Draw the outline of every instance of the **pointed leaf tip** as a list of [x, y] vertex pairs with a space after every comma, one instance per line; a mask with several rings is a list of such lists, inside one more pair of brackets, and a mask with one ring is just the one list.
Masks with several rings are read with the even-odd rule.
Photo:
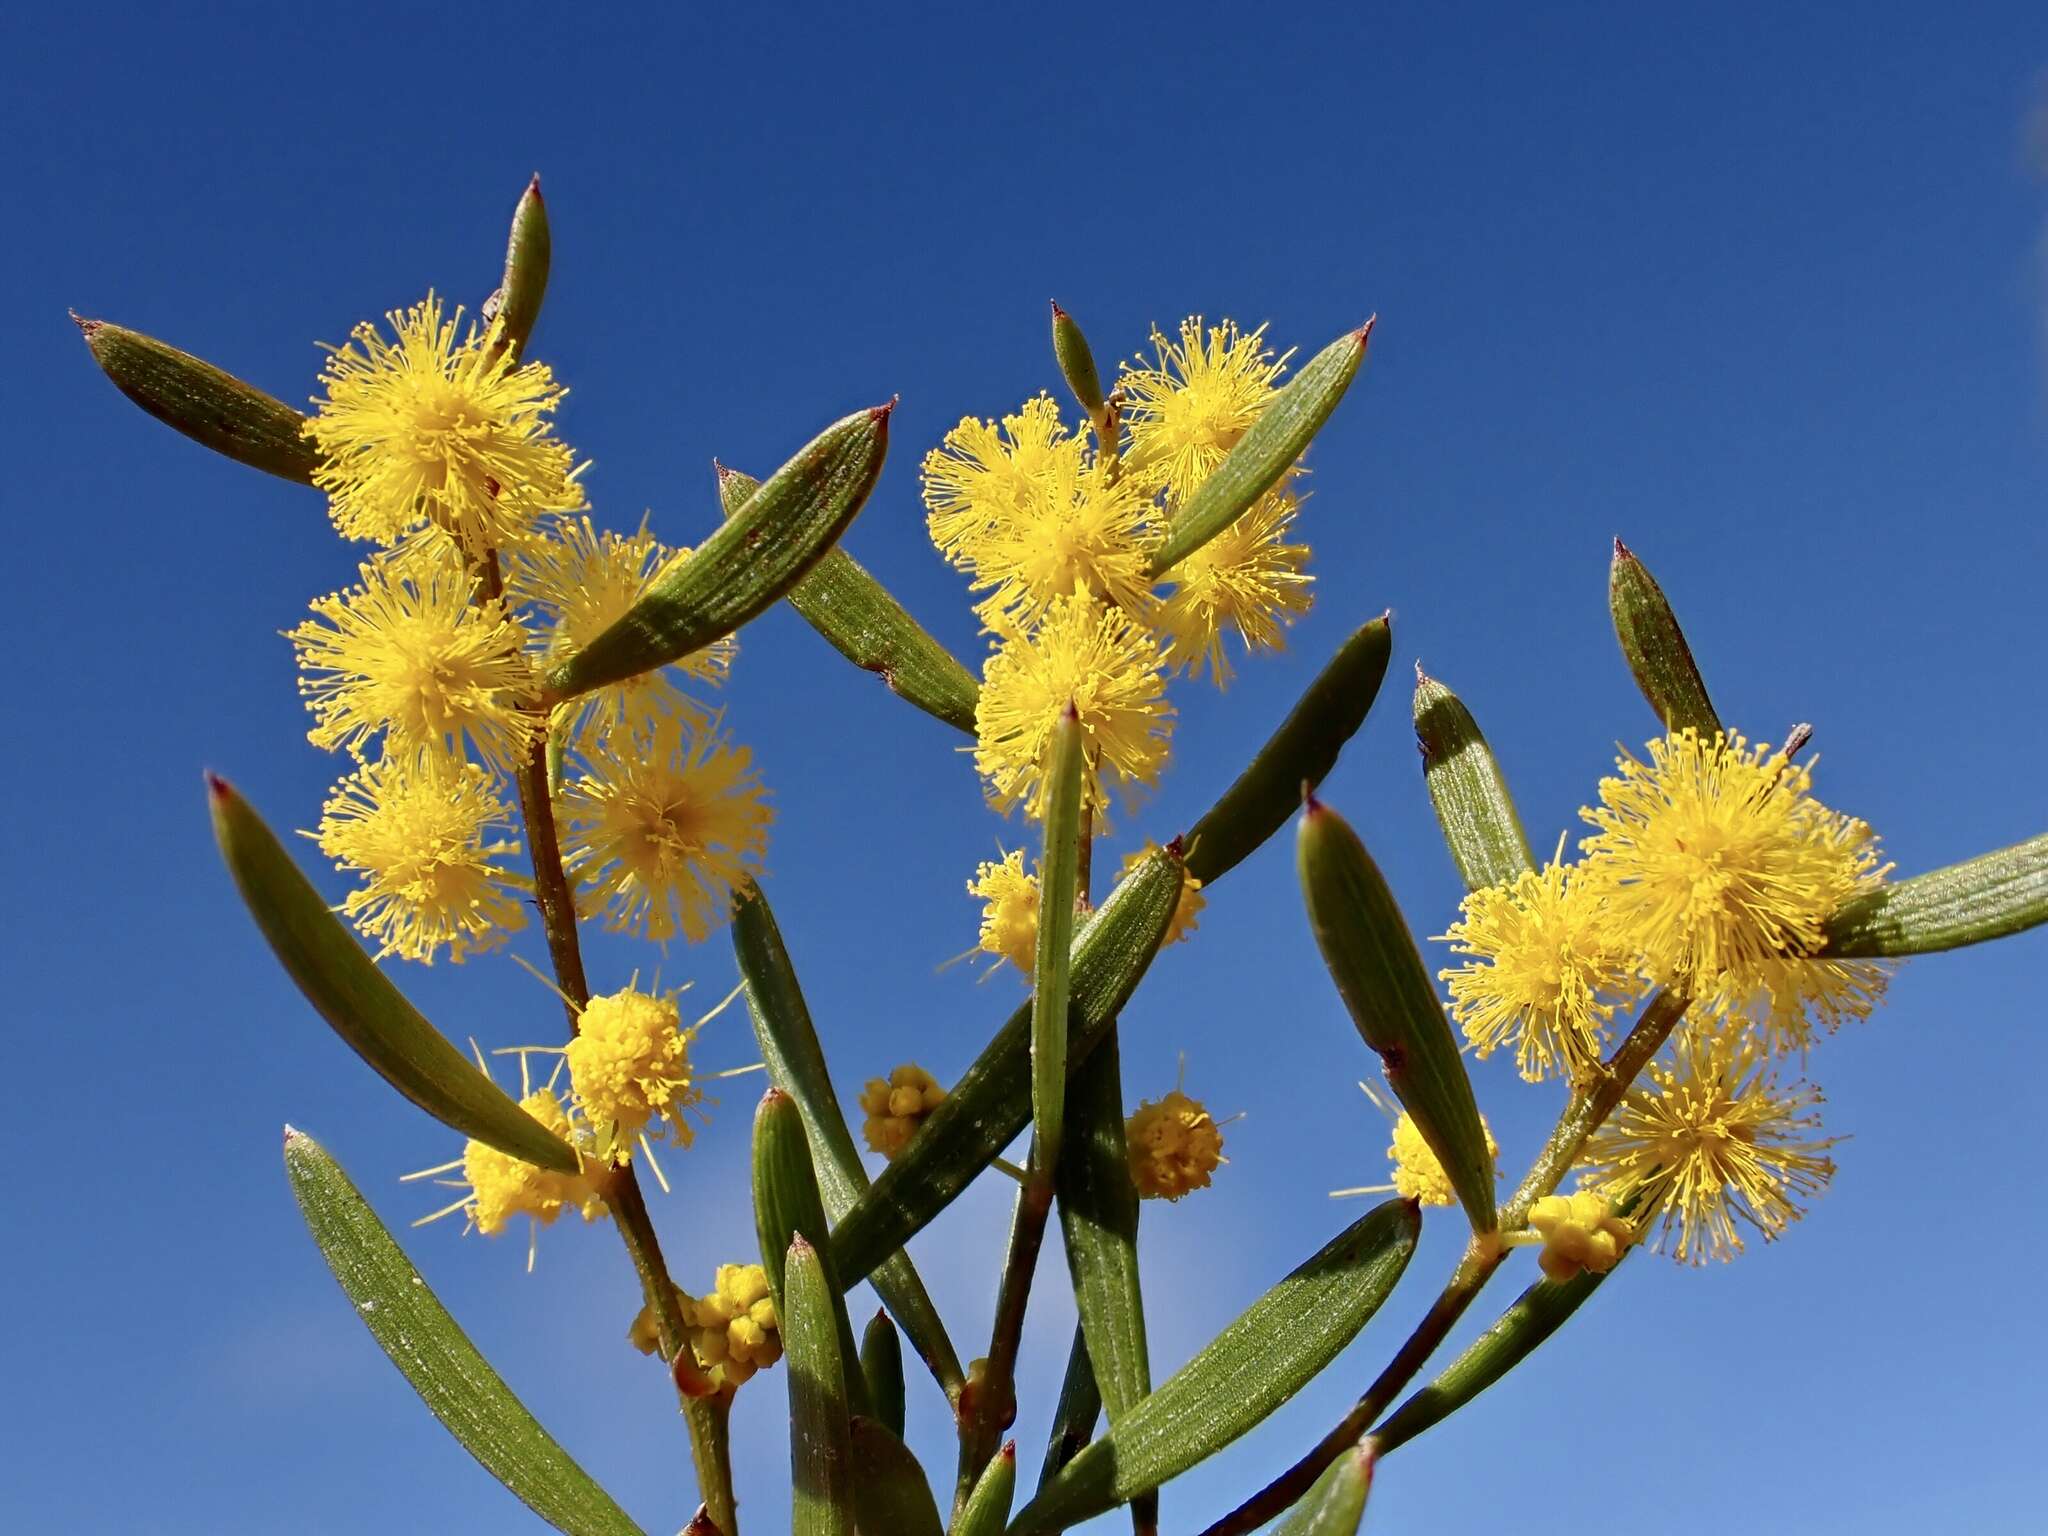
[[1016, 1444], [1015, 1439], [1005, 1441], [998, 1453], [1002, 1459], [1014, 1463], [1016, 1456]]
[[1613, 555], [1616, 560], [1631, 560], [1635, 558], [1632, 552], [1619, 536], [1613, 538]]
[[900, 394], [892, 396], [888, 402], [871, 407], [869, 413], [879, 426], [886, 430], [889, 418], [900, 401]]

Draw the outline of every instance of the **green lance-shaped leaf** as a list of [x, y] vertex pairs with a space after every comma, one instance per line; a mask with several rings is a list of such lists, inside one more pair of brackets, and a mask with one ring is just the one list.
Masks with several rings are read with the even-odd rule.
[[[1030, 1003], [1019, 1008], [931, 1113], [907, 1147], [887, 1167], [835, 1227], [832, 1254], [842, 1282], [853, 1285], [947, 1207], [1030, 1120]], [[1137, 985], [1161, 943], [1181, 894], [1183, 869], [1176, 850], [1154, 849], [1120, 882], [1077, 935], [1070, 968], [1068, 1061], [1076, 1065], [1087, 1057]]]
[[1514, 1368], [1555, 1332], [1599, 1286], [1607, 1276], [1585, 1272], [1563, 1283], [1543, 1278], [1527, 1288], [1505, 1313], [1430, 1384], [1415, 1393], [1371, 1433], [1371, 1443], [1382, 1457], [1468, 1403]]
[[1077, 1324], [1055, 1409], [1046, 1453], [1041, 1465], [1039, 1487], [1043, 1488], [1092, 1439], [1103, 1405], [1083, 1329]]
[[1374, 322], [1339, 338], [1310, 360], [1286, 386], [1279, 391], [1221, 463], [1180, 509], [1150, 565], [1151, 574], [1157, 578], [1220, 534], [1281, 478], [1307, 447], [1355, 378], [1365, 358]]
[[1688, 644], [1669, 603], [1657, 582], [1632, 552], [1617, 537], [1610, 573], [1610, 608], [1622, 652], [1641, 691], [1669, 732], [1690, 728], [1709, 740], [1722, 728]]
[[1421, 1224], [1415, 1203], [1393, 1199], [1376, 1207], [1264, 1295], [1178, 1372], [1134, 1407], [1038, 1493], [1012, 1524], [1012, 1536], [1033, 1536], [1066, 1528], [1162, 1484], [1209, 1457], [1262, 1421], [1327, 1366], [1368, 1322], [1394, 1286], [1412, 1253]]
[[1406, 923], [1384, 879], [1355, 833], [1336, 813], [1310, 797], [1301, 819], [1298, 846], [1300, 876], [1311, 925], [1327, 966], [1362, 1038], [1380, 1057], [1389, 1085], [1442, 1165], [1476, 1232], [1491, 1231], [1495, 1224], [1494, 1173], [1476, 1100], [1444, 1009]]
[[854, 1499], [860, 1531], [878, 1536], [942, 1536], [943, 1524], [925, 1474], [898, 1434], [869, 1418], [857, 1415], [851, 1418], [851, 1443]]
[[1047, 767], [1048, 788], [1040, 869], [1040, 902], [1031, 1008], [1031, 1092], [1034, 1156], [1049, 1169], [1056, 1166], [1064, 1128], [1067, 1075], [1069, 976], [1080, 853], [1083, 770], [1083, 731], [1071, 700], [1053, 730]]
[[233, 460], [301, 484], [311, 485], [322, 456], [304, 432], [306, 418], [301, 412], [207, 362], [131, 329], [74, 315], [92, 355], [115, 385], [143, 410], [201, 444]]
[[[829, 1219], [837, 1224], [869, 1189], [869, 1181], [832, 1086], [821, 1045], [770, 906], [758, 888], [749, 885], [735, 902], [732, 926], [735, 953], [758, 1045], [773, 1083], [796, 1102], [809, 1135], [816, 1177]], [[878, 1261], [867, 1277], [950, 1398], [956, 1394], [963, 1377], [960, 1362], [938, 1314], [908, 1255], [899, 1248]]]
[[324, 901], [247, 802], [223, 779], [207, 776], [215, 836], [243, 900], [284, 969], [333, 1030], [403, 1096], [451, 1128], [537, 1166], [568, 1173], [580, 1167], [574, 1150], [524, 1111], [414, 1009]]
[[982, 1470], [954, 1525], [952, 1536], [1002, 1536], [1014, 1497], [1016, 1483], [1015, 1442], [1008, 1440]]
[[1371, 1484], [1376, 1454], [1369, 1445], [1361, 1444], [1338, 1456], [1281, 1524], [1274, 1529], [1273, 1536], [1355, 1536], [1360, 1529]]
[[1060, 370], [1076, 400], [1091, 419], [1099, 418], [1105, 404], [1097, 366], [1087, 339], [1078, 324], [1055, 300], [1051, 305], [1051, 329], [1053, 350]]
[[[893, 692], [939, 720], [973, 737], [979, 685], [974, 675], [937, 640], [924, 630], [880, 583], [842, 549], [830, 549], [788, 592], [788, 601], [817, 632], [854, 665], [881, 678]], [[759, 482], [741, 472], [718, 466], [719, 495], [727, 517], [736, 514], [756, 492]]]
[[[755, 1119], [753, 1145], [753, 1194], [757, 1232], [764, 1266], [779, 1317], [787, 1301], [783, 1261], [795, 1238], [803, 1238], [817, 1250], [817, 1260], [830, 1275], [829, 1231], [800, 1110], [791, 1096], [771, 1086], [760, 1102]], [[843, 1293], [835, 1286], [832, 1299], [841, 1355], [850, 1368], [844, 1390], [856, 1412], [871, 1412]]]
[[875, 1422], [899, 1439], [905, 1434], [906, 1400], [901, 1344], [896, 1328], [885, 1310], [878, 1310], [864, 1331], [860, 1348], [860, 1364]]
[[1317, 676], [1272, 737], [1233, 784], [1184, 837], [1189, 875], [1207, 885], [1220, 878], [1277, 832], [1300, 807], [1302, 786], [1317, 786], [1334, 765], [1342, 749], [1363, 724], [1384, 678], [1391, 652], [1390, 616], [1384, 615], [1355, 631]]
[[489, 1472], [546, 1521], [573, 1536], [639, 1536], [639, 1529], [533, 1418], [446, 1311], [342, 1169], [313, 1138], [287, 1127], [284, 1146], [285, 1169], [303, 1218], [357, 1315], [435, 1416]]
[[742, 509], [711, 534], [695, 552], [655, 582], [627, 612], [583, 649], [549, 669], [544, 681], [548, 697], [556, 701], [639, 675], [680, 659], [728, 635], [785, 595], [834, 543], [857, 514], [875, 484], [884, 459], [892, 403], [856, 412], [827, 428], [763, 484]]
[[1447, 687], [1423, 673], [1418, 663], [1413, 716], [1427, 788], [1449, 851], [1468, 890], [1510, 883], [1536, 864], [1498, 763], [1468, 709]]
[[847, 1357], [842, 1353], [836, 1313], [837, 1290], [828, 1277], [821, 1253], [800, 1235], [793, 1238], [781, 1265], [787, 1294], [779, 1300], [778, 1316], [788, 1378], [793, 1496], [792, 1536], [853, 1536], [856, 1521]]
[[1943, 951], [2015, 934], [2048, 921], [2048, 833], [2028, 841], [1877, 889], [1844, 905], [1830, 922], [1824, 954], [1831, 957], [1884, 957]]
[[541, 309], [551, 266], [551, 232], [537, 172], [517, 203], [511, 225], [502, 284], [495, 296], [493, 349], [508, 352], [516, 362], [529, 340]]
[[1140, 1203], [1130, 1175], [1116, 1030], [1112, 1028], [1075, 1074], [1069, 1094], [1071, 1125], [1059, 1167], [1058, 1206], [1079, 1319], [1101, 1400], [1113, 1425], [1152, 1388], [1136, 1250]]

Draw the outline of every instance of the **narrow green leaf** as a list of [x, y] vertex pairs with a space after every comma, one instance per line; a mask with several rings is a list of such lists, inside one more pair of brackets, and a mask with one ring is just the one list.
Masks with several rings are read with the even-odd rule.
[[[749, 884], [735, 902], [732, 926], [735, 954], [759, 1048], [773, 1083], [796, 1102], [808, 1133], [819, 1187], [829, 1219], [838, 1224], [869, 1187], [869, 1180], [835, 1094], [818, 1037], [773, 913], [760, 889]], [[881, 1257], [867, 1277], [950, 1398], [957, 1394], [963, 1375], [955, 1349], [909, 1255], [900, 1249]]]
[[1495, 1223], [1494, 1173], [1473, 1091], [1442, 1003], [1391, 891], [1354, 831], [1334, 812], [1311, 797], [1301, 818], [1298, 848], [1300, 874], [1311, 925], [1329, 971], [1363, 1039], [1380, 1057], [1387, 1081], [1440, 1161], [1476, 1232], [1492, 1231]]
[[224, 780], [208, 774], [209, 799], [216, 839], [242, 898], [282, 966], [334, 1032], [400, 1093], [450, 1128], [537, 1166], [563, 1172], [578, 1171], [575, 1150], [526, 1113], [414, 1009], [326, 904], [248, 803]]
[[1334, 765], [1341, 750], [1362, 725], [1384, 678], [1391, 652], [1390, 618], [1383, 615], [1354, 632], [1318, 675], [1266, 745], [1208, 813], [1184, 837], [1189, 875], [1207, 885], [1219, 879], [1284, 826], [1300, 805], [1302, 787], [1318, 785]]
[[1600, 1285], [1606, 1276], [1584, 1272], [1567, 1282], [1540, 1280], [1528, 1287], [1509, 1309], [1430, 1384], [1411, 1396], [1372, 1432], [1370, 1440], [1381, 1457], [1440, 1422], [1500, 1379], [1552, 1335]]
[[1362, 1445], [1338, 1457], [1282, 1523], [1274, 1531], [1272, 1536], [1355, 1536], [1361, 1525], [1373, 1474], [1374, 1453]]
[[1001, 1536], [1013, 1502], [1016, 1482], [1015, 1451], [1014, 1440], [1004, 1444], [983, 1470], [955, 1523], [952, 1536]]
[[640, 1536], [639, 1529], [533, 1418], [446, 1311], [341, 1168], [313, 1138], [286, 1127], [283, 1159], [295, 1200], [326, 1261], [364, 1325], [436, 1417], [486, 1469], [540, 1517], [570, 1536]]
[[1079, 1320], [1103, 1404], [1113, 1425], [1152, 1388], [1136, 1247], [1140, 1203], [1129, 1173], [1117, 1033], [1113, 1026], [1075, 1074], [1069, 1094], [1071, 1129], [1059, 1166], [1058, 1205]]
[[1076, 400], [1091, 419], [1098, 418], [1103, 410], [1104, 400], [1098, 369], [1088, 342], [1077, 322], [1055, 300], [1051, 305], [1051, 326], [1053, 350], [1060, 370]]
[[1831, 921], [1823, 954], [1830, 957], [1884, 957], [1943, 951], [2008, 936], [2048, 922], [2048, 833], [2021, 843], [1883, 887], [1844, 905]]
[[[1030, 1121], [1030, 1003], [1019, 1008], [951, 1089], [911, 1142], [837, 1224], [833, 1240], [834, 1265], [842, 1281], [853, 1285], [949, 1205]], [[1076, 936], [1070, 973], [1068, 1061], [1075, 1066], [1085, 1059], [1138, 984], [1164, 936], [1180, 897], [1183, 874], [1179, 853], [1171, 847], [1153, 850], [1120, 882]]]
[[854, 1536], [856, 1516], [847, 1366], [835, 1317], [836, 1289], [826, 1274], [821, 1255], [800, 1235], [792, 1239], [783, 1264], [787, 1304], [778, 1313], [788, 1379], [793, 1497], [792, 1536]]
[[1056, 1405], [1046, 1453], [1041, 1465], [1039, 1486], [1041, 1490], [1092, 1438], [1103, 1404], [1083, 1330], [1077, 1325]]
[[1150, 572], [1156, 579], [1221, 533], [1281, 478], [1302, 454], [1356, 377], [1366, 355], [1374, 322], [1337, 339], [1309, 361], [1271, 401], [1210, 477], [1186, 500], [1151, 563]]
[[896, 1328], [885, 1310], [878, 1310], [864, 1331], [860, 1349], [861, 1369], [876, 1422], [899, 1440], [903, 1437], [906, 1415], [906, 1399], [901, 1344]]
[[1709, 740], [1722, 729], [1688, 644], [1669, 603], [1657, 582], [1632, 552], [1617, 537], [1610, 573], [1610, 608], [1621, 649], [1638, 686], [1668, 731], [1675, 732], [1690, 728]]
[[876, 482], [884, 459], [892, 403], [853, 413], [823, 431], [783, 467], [689, 557], [656, 581], [626, 613], [585, 648], [552, 667], [544, 680], [549, 698], [555, 701], [636, 676], [675, 661], [733, 632], [784, 596], [835, 542], [859, 511]]
[[1037, 1536], [1066, 1528], [1169, 1481], [1223, 1448], [1267, 1417], [1324, 1369], [1366, 1324], [1389, 1294], [1411, 1256], [1420, 1228], [1418, 1208], [1411, 1201], [1391, 1200], [1376, 1207], [1264, 1295], [1180, 1370], [1083, 1451], [1029, 1503], [1012, 1524], [1010, 1536]]
[[300, 484], [311, 485], [322, 456], [303, 430], [307, 419], [301, 412], [207, 362], [131, 329], [74, 315], [92, 355], [115, 385], [143, 410], [197, 442], [233, 460]]
[[541, 309], [551, 265], [551, 232], [537, 172], [517, 203], [511, 225], [502, 284], [495, 296], [493, 348], [508, 352], [516, 362], [529, 341]]
[[1472, 715], [1453, 692], [1424, 673], [1418, 663], [1413, 717], [1427, 788], [1449, 851], [1468, 890], [1511, 883], [1536, 864], [1502, 773]]
[[1047, 767], [1048, 789], [1040, 866], [1040, 902], [1036, 946], [1031, 1025], [1033, 1156], [1049, 1169], [1057, 1165], [1064, 1128], [1066, 1090], [1069, 976], [1080, 853], [1083, 770], [1083, 732], [1072, 701], [1054, 728]]
[[[923, 629], [881, 584], [841, 548], [830, 549], [788, 593], [788, 601], [819, 634], [854, 665], [881, 678], [893, 692], [934, 717], [973, 737], [979, 685], [974, 675], [938, 641]], [[741, 472], [718, 466], [719, 493], [726, 516], [734, 516], [756, 491], [760, 482]]]
[[860, 1531], [878, 1536], [942, 1536], [944, 1526], [923, 1470], [899, 1436], [873, 1420], [856, 1414], [851, 1420], [853, 1492]]
[[[760, 1101], [754, 1125], [752, 1177], [757, 1237], [779, 1317], [787, 1303], [783, 1263], [794, 1241], [802, 1238], [817, 1250], [816, 1260], [830, 1277], [829, 1231], [801, 1114], [793, 1098], [772, 1086]], [[858, 1355], [843, 1294], [835, 1286], [831, 1304], [839, 1339], [839, 1353], [851, 1368], [844, 1389], [855, 1412], [870, 1413], [864, 1378], [857, 1368]]]

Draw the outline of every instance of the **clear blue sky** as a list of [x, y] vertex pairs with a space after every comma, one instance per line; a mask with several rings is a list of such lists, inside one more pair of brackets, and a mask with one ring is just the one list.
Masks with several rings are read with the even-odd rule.
[[[320, 340], [432, 288], [474, 302], [490, 289], [514, 195], [540, 169], [557, 235], [554, 280], [536, 345], [574, 388], [561, 418], [603, 517], [691, 543], [717, 521], [710, 458], [763, 472], [841, 412], [901, 392], [891, 463], [848, 543], [944, 639], [975, 646], [962, 583], [925, 543], [914, 467], [945, 426], [1054, 385], [1044, 303], [1059, 296], [1112, 359], [1185, 313], [1230, 314], [1310, 351], [1377, 311], [1372, 363], [1313, 453], [1317, 604], [1282, 660], [1249, 666], [1227, 697], [1186, 687], [1173, 769], [1130, 833], [1167, 837], [1207, 805], [1350, 626], [1393, 606], [1397, 671], [1327, 790], [1373, 845], [1419, 932], [1441, 931], [1458, 893], [1420, 785], [1403, 680], [1417, 657], [1464, 695], [1499, 748], [1539, 844], [1570, 822], [1613, 748], [1653, 728], [1616, 655], [1603, 603], [1609, 538], [1624, 535], [1674, 594], [1725, 715], [1755, 736], [1813, 720], [1824, 797], [1871, 820], [1908, 873], [2048, 827], [2041, 616], [2047, 189], [2030, 169], [2027, 125], [2048, 67], [2048, 16], [2036, 5], [1721, 8], [1681, 21], [1628, 7], [1077, 8], [1069, 13], [867, 7], [597, 23], [502, 2], [481, 7], [14, 8], [0, 28], [0, 131], [12, 165], [1, 254], [14, 723], [6, 756], [14, 1137], [0, 1368], [0, 1523], [11, 1529], [180, 1532], [526, 1531], [536, 1525], [429, 1420], [352, 1319], [292, 1210], [277, 1156], [286, 1119], [325, 1139], [395, 1226], [424, 1206], [396, 1177], [456, 1149], [329, 1038], [273, 966], [215, 860], [200, 769], [228, 772], [278, 825], [309, 825], [336, 764], [307, 745], [282, 628], [351, 569], [313, 495], [214, 458], [136, 413], [90, 366], [65, 307], [155, 332], [296, 401], [311, 393]], [[1631, 1531], [2038, 1530], [2044, 1345], [2037, 1088], [2046, 1071], [2039, 936], [1907, 968], [1888, 1011], [1815, 1056], [1843, 1147], [1838, 1183], [1787, 1241], [1709, 1273], [1641, 1260], [1530, 1367], [1383, 1468], [1375, 1531], [1579, 1533], [1589, 1507]], [[974, 938], [961, 880], [1000, 835], [952, 735], [886, 695], [781, 609], [746, 630], [728, 718], [755, 750], [780, 807], [768, 885], [844, 1088], [907, 1057], [950, 1079], [1014, 1002], [1015, 982], [933, 970]], [[1384, 1134], [1351, 1083], [1369, 1065], [1314, 954], [1285, 846], [1270, 847], [1219, 888], [1195, 942], [1163, 957], [1124, 1022], [1129, 1093], [1158, 1095], [1186, 1050], [1189, 1088], [1239, 1121], [1214, 1191], [1146, 1216], [1143, 1249], [1157, 1363], [1170, 1369], [1348, 1216], [1323, 1191], [1379, 1177]], [[539, 1415], [652, 1532], [675, 1528], [693, 1496], [661, 1373], [622, 1346], [634, 1285], [609, 1231], [552, 1230], [529, 1278], [520, 1241], [461, 1240], [447, 1224], [406, 1237], [424, 1273]], [[1211, 1518], [1326, 1428], [1420, 1311], [1457, 1247], [1457, 1216], [1439, 1213], [1388, 1312], [1314, 1389], [1164, 1497], [1169, 1531]], [[684, 1284], [753, 1249], [742, 1176], [753, 1089], [739, 1084], [656, 1213]], [[964, 1354], [985, 1340], [1007, 1197], [990, 1178], [915, 1245]], [[503, 958], [406, 977], [448, 1031], [510, 1044], [558, 1022], [541, 989]], [[754, 1533], [784, 1527], [781, 1374], [741, 1393], [740, 1486]], [[1035, 1465], [1070, 1324], [1056, 1253], [1033, 1311], [1019, 1440]], [[1512, 1163], [1529, 1155], [1555, 1107], [1496, 1057], [1477, 1082]], [[665, 961], [715, 998], [734, 977], [717, 941]], [[912, 1396], [917, 1444], [943, 1453], [942, 1402], [925, 1381]], [[736, 1013], [705, 1034], [709, 1065], [752, 1059]], [[594, 974], [613, 985], [650, 953], [599, 945]]]

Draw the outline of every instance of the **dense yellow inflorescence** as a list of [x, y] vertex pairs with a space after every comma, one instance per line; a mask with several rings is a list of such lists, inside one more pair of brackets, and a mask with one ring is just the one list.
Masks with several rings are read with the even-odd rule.
[[704, 1099], [690, 1060], [690, 1045], [696, 1031], [682, 1026], [675, 995], [659, 996], [630, 989], [592, 998], [581, 1011], [577, 1031], [564, 1053], [577, 1106], [596, 1135], [600, 1154], [622, 1164], [630, 1160], [633, 1144], [642, 1137], [688, 1147], [695, 1134], [685, 1114]]
[[1126, 1144], [1133, 1183], [1141, 1197], [1174, 1201], [1195, 1190], [1208, 1188], [1215, 1169], [1224, 1162], [1221, 1129], [1203, 1105], [1176, 1088], [1157, 1101], [1143, 1101], [1126, 1122]]
[[869, 1149], [893, 1160], [910, 1141], [924, 1121], [945, 1098], [945, 1091], [929, 1073], [912, 1062], [895, 1067], [887, 1078], [868, 1079], [858, 1099], [864, 1113], [863, 1136]]

